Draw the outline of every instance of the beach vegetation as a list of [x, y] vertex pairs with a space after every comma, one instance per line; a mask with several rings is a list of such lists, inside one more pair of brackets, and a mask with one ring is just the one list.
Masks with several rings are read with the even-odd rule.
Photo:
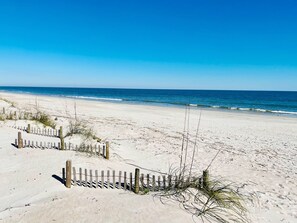
[[84, 140], [97, 140], [95, 141], [100, 142], [102, 141], [101, 138], [97, 137], [93, 128], [89, 126], [87, 122], [82, 120], [76, 119], [69, 119], [68, 131], [65, 136], [66, 137], [72, 136], [75, 135], [79, 135], [83, 136]]
[[195, 217], [200, 219], [204, 222], [215, 222], [226, 223], [230, 222], [237, 223], [245, 223], [250, 222], [245, 204], [246, 199], [253, 195], [245, 193], [240, 190], [243, 186], [224, 180], [212, 177], [209, 176], [209, 170], [212, 164], [220, 153], [220, 151], [218, 151], [205, 169], [202, 175], [192, 170], [195, 163], [194, 157], [198, 152], [198, 143], [197, 139], [199, 135], [200, 124], [201, 120], [201, 113], [200, 113], [197, 125], [192, 151], [190, 151], [189, 135], [190, 115], [190, 108], [186, 107], [184, 123], [184, 128], [182, 136], [182, 142], [179, 167], [170, 167], [167, 175], [176, 176], [172, 185], [168, 187], [156, 194], [163, 201], [165, 199], [173, 200], [179, 202], [181, 206]]
[[89, 140], [92, 139], [98, 141], [96, 142], [101, 142], [101, 138], [97, 137], [93, 128], [89, 126], [88, 122], [79, 118], [77, 114], [77, 107], [75, 102], [74, 104], [74, 112], [75, 116], [73, 118], [70, 114], [66, 109], [66, 114], [68, 114], [69, 125], [68, 126], [68, 132], [67, 132], [65, 137], [67, 137], [75, 135], [79, 135], [83, 136], [85, 140]]
[[43, 112], [39, 111], [33, 116], [32, 115], [32, 120], [35, 121], [39, 122], [45, 126], [52, 127], [50, 128], [55, 128], [56, 126], [56, 124], [49, 115]]
[[0, 121], [5, 121], [6, 119], [5, 115], [1, 115], [0, 113]]

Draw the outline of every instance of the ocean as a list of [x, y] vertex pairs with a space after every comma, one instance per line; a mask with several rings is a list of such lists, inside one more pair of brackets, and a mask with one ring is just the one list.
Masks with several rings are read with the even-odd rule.
[[245, 111], [252, 112], [291, 115], [297, 116], [297, 92], [273, 91], [244, 91], [222, 90], [168, 90], [146, 89], [124, 89], [102, 88], [82, 88], [40, 87], [0, 87], [0, 91], [41, 95], [50, 96], [56, 96], [89, 100], [102, 101], [110, 101], [120, 103], [132, 103], [151, 104], [167, 106], [183, 106], [187, 105], [195, 107], [201, 107], [206, 108]]

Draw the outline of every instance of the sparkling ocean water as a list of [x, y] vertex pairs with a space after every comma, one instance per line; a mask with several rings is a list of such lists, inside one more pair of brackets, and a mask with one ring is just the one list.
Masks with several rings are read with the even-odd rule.
[[182, 106], [189, 105], [195, 107], [202, 107], [206, 108], [244, 111], [292, 115], [297, 117], [297, 92], [271, 91], [257, 91], [209, 90], [166, 90], [144, 89], [123, 89], [101, 88], [79, 88], [27, 87], [0, 87], [0, 91], [34, 94], [38, 95], [55, 96], [74, 98], [80, 99], [100, 101], [111, 101], [119, 103], [132, 103], [151, 104], [167, 106], [171, 105], [176, 106]]

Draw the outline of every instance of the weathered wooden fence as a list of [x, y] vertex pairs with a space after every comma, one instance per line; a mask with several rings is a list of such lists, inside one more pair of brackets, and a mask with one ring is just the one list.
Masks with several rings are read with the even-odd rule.
[[45, 128], [31, 127], [30, 124], [26, 127], [22, 126], [9, 126], [11, 127], [18, 130], [26, 132], [32, 134], [40, 135], [44, 136], [53, 137], [60, 137], [60, 133], [59, 132], [60, 130], [49, 128]]
[[[132, 191], [138, 194], [140, 190], [144, 192], [153, 191], [169, 190], [171, 189], [178, 188], [182, 182], [178, 176], [167, 175], [163, 175], [155, 176], [157, 175], [146, 174], [140, 173], [140, 169], [136, 168], [134, 174], [132, 172], [109, 170], [106, 171], [102, 170], [91, 170], [80, 168], [72, 167], [71, 161], [69, 159], [66, 163], [66, 168], [62, 168], [62, 178], [67, 188], [71, 188], [71, 186], [81, 186], [90, 188], [113, 189], [122, 189]], [[189, 184], [190, 179], [186, 179]], [[192, 179], [190, 180], [197, 180], [197, 179]]]
[[109, 142], [92, 144], [88, 145], [84, 144], [78, 145], [76, 145], [72, 143], [63, 143], [64, 146], [62, 146], [61, 142], [54, 142], [38, 141], [23, 139], [21, 133], [21, 132], [18, 133], [18, 137], [19, 138], [15, 139], [14, 145], [19, 149], [24, 148], [33, 148], [48, 149], [69, 150], [80, 152], [88, 153], [88, 154], [96, 156], [101, 156], [107, 159], [109, 159]]

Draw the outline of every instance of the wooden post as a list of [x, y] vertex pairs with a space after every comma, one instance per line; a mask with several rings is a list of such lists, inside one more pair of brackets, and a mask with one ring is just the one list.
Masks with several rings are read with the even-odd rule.
[[66, 163], [66, 184], [65, 184], [67, 188], [71, 188], [71, 160], [67, 160]]
[[134, 191], [137, 195], [139, 192], [139, 183], [140, 171], [137, 167], [135, 170], [135, 180], [134, 187]]
[[60, 138], [60, 150], [64, 150], [65, 147], [64, 138]]
[[28, 124], [27, 129], [27, 133], [31, 133], [31, 129], [30, 124]]
[[209, 171], [208, 170], [204, 170], [203, 173], [203, 188], [207, 190], [209, 189]]
[[64, 141], [63, 132], [63, 128], [64, 127], [60, 126], [59, 135], [61, 144], [61, 148], [59, 149], [64, 150], [65, 148]]
[[23, 141], [22, 137], [21, 132], [18, 132], [18, 147], [19, 149], [23, 148]]
[[100, 151], [101, 149], [99, 144], [98, 146], [98, 155], [100, 158], [101, 154], [100, 152], [102, 151]]
[[5, 107], [3, 107], [3, 114], [5, 114]]
[[108, 161], [110, 156], [109, 155], [109, 143], [107, 140], [106, 145], [106, 158]]
[[59, 135], [60, 138], [63, 138], [63, 128], [64, 127], [60, 126]]

